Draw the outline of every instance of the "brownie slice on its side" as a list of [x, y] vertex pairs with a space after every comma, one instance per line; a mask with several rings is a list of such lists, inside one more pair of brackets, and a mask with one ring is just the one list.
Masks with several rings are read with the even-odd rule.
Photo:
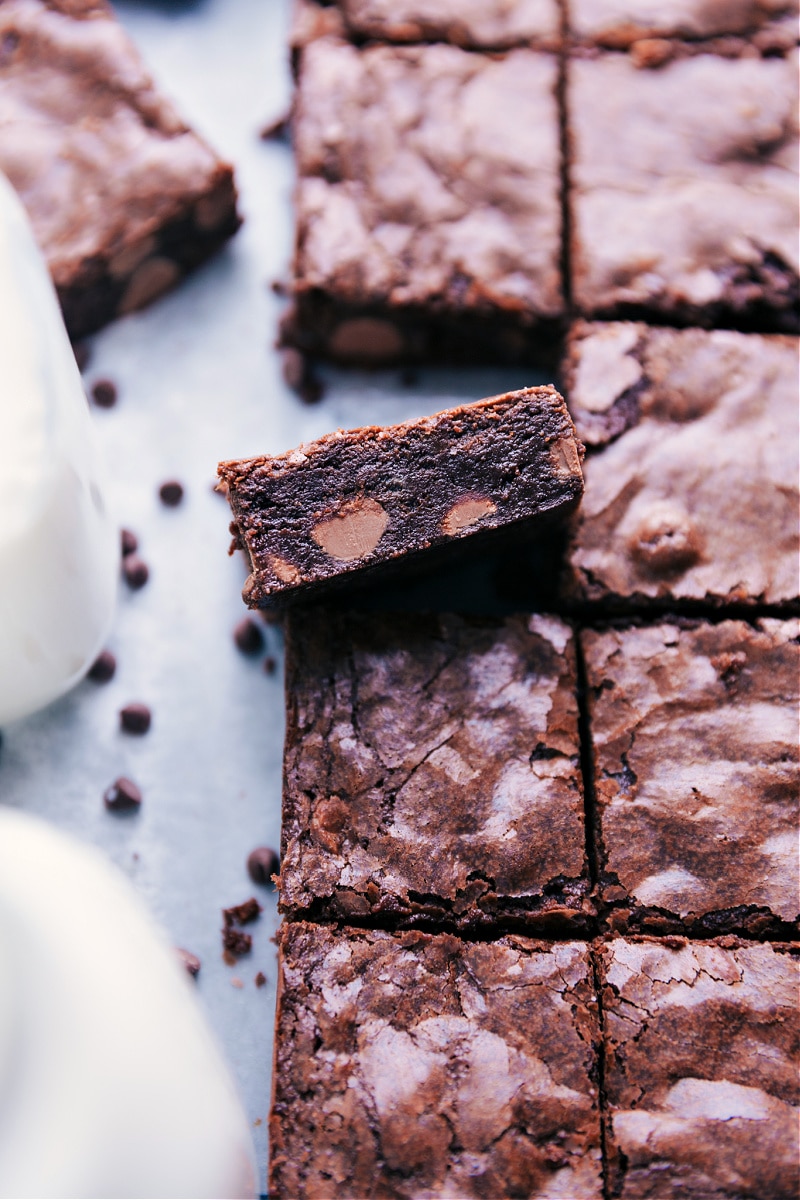
[[455, 616], [327, 614], [318, 610], [292, 613], [287, 630], [287, 716], [280, 907], [284, 912], [407, 925], [441, 923], [461, 929], [511, 928], [550, 935], [585, 931], [594, 912], [589, 903], [579, 752], [574, 640], [571, 629], [553, 616], [470, 619]]
[[249, 556], [252, 573], [243, 592], [250, 607], [276, 607], [298, 599], [311, 599], [335, 587], [385, 578], [391, 567], [411, 568], [452, 556], [468, 540], [473, 552], [500, 536], [523, 538], [567, 515], [579, 502], [583, 489], [580, 461], [582, 449], [561, 396], [551, 387], [523, 389], [392, 427], [367, 427], [347, 432], [339, 430], [284, 455], [221, 463], [218, 471], [233, 511], [235, 543]]
[[604, 944], [599, 951], [605, 1050], [604, 1088], [608, 1110], [606, 1141], [609, 1163], [609, 1197], [625, 1200], [676, 1196], [708, 1200], [796, 1200], [800, 1187], [800, 1154], [798, 1147], [800, 1022], [798, 1008], [800, 969], [796, 947], [749, 944], [730, 939], [713, 942], [658, 941], [647, 939], [617, 939]]
[[351, 1200], [355, 1197], [567, 1197], [584, 1200], [602, 1196], [595, 1049], [599, 1037], [587, 945], [573, 942], [544, 945], [514, 936], [490, 943], [467, 943], [447, 935], [432, 936], [415, 931], [397, 935], [290, 922], [282, 928], [270, 1136], [269, 1194], [279, 1200]]
[[0, 7], [0, 165], [23, 200], [54, 281], [68, 330], [73, 338], [90, 332], [117, 316], [141, 307], [174, 285], [187, 270], [210, 255], [239, 226], [232, 172], [197, 135], [190, 131], [154, 87], [136, 50], [104, 0], [4, 0]]
[[797, 853], [798, 775], [798, 685], [800, 677], [800, 622], [764, 619], [752, 625], [737, 621], [708, 624], [698, 622], [583, 633], [598, 815], [601, 898], [609, 907], [608, 918], [613, 929], [652, 932], [739, 933], [761, 937], [796, 938], [800, 932], [800, 866]]
[[797, 212], [797, 65], [795, 55], [763, 59], [745, 56], [731, 59], [706, 53], [680, 57], [655, 70], [639, 70], [631, 55], [606, 53], [590, 58], [574, 57], [570, 60], [567, 97], [571, 150], [571, 205], [573, 291], [577, 309], [588, 316], [666, 319], [677, 324], [720, 325], [770, 332], [797, 332], [799, 315]]
[[574, 529], [565, 588], [570, 601], [599, 601], [609, 612], [710, 604], [769, 605], [796, 610], [800, 593], [800, 567], [798, 561], [798, 340], [792, 337], [747, 335], [728, 331], [674, 330], [627, 323], [584, 324], [573, 330], [566, 369], [569, 404], [580, 436], [591, 449], [584, 465], [586, 492]]
[[313, 38], [299, 51], [293, 130], [298, 167], [294, 305], [284, 327], [284, 340], [305, 351], [356, 364], [430, 359], [552, 362], [565, 311], [561, 274], [560, 130], [557, 101], [558, 61], [554, 55], [525, 47], [493, 55], [473, 53], [448, 44], [355, 46], [335, 36]]

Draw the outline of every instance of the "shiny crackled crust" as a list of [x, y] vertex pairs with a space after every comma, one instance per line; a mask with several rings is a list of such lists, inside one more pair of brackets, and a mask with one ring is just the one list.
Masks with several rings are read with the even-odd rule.
[[798, 769], [798, 681], [800, 677], [800, 622], [765, 619], [751, 625], [741, 622], [664, 624], [581, 634], [586, 669], [598, 826], [597, 849], [601, 873], [600, 894], [611, 928], [663, 933], [685, 930], [707, 934], [739, 932], [758, 937], [799, 937], [800, 866], [797, 855]]
[[316, 610], [292, 614], [287, 629], [287, 708], [280, 908], [295, 917], [306, 912], [366, 922], [435, 923], [462, 928], [517, 928], [557, 934], [586, 929], [590, 916], [579, 753], [574, 644], [571, 628], [554, 617], [537, 616], [504, 620], [416, 615], [329, 614]]
[[576, 1200], [601, 1196], [595, 1053], [598, 1031], [586, 945], [572, 942], [546, 946], [521, 938], [474, 944], [413, 932], [397, 935], [294, 923], [281, 929], [273, 1104], [270, 1122], [270, 1195], [287, 1200], [424, 1197], [568, 1196]]
[[55, 282], [68, 330], [74, 337], [91, 331], [114, 317], [141, 307], [172, 285], [237, 229], [239, 223], [232, 172], [179, 118], [170, 104], [156, 91], [132, 43], [114, 18], [109, 6], [96, 0], [3, 0], [0, 11], [0, 166], [20, 194]]
[[729, 36], [745, 38], [759, 48], [764, 45], [770, 48], [796, 44], [798, 11], [796, 0], [711, 0], [578, 0], [569, 0], [569, 21], [571, 36], [577, 41], [610, 49], [629, 49], [643, 39], [674, 39], [701, 41]]
[[480, 49], [500, 49], [523, 44], [533, 44], [550, 48], [557, 46], [560, 40], [560, 14], [557, 0], [517, 0], [510, 4], [505, 0], [461, 0], [456, 6], [449, 0], [339, 0], [346, 29], [353, 36], [401, 42], [446, 41], [462, 46]]
[[763, 59], [702, 54], [669, 62], [657, 70], [638, 70], [629, 54], [604, 54], [589, 60], [575, 59], [570, 63], [567, 101], [570, 131], [573, 295], [578, 309], [586, 315], [609, 317], [658, 314], [680, 324], [728, 324], [743, 328], [793, 332], [798, 329], [797, 158], [797, 56]]
[[800, 1097], [797, 1068], [800, 1045], [798, 998], [800, 963], [787, 947], [743, 943], [729, 938], [716, 943], [620, 939], [608, 942], [599, 951], [605, 1050], [604, 1087], [609, 1114], [606, 1126], [610, 1197], [628, 1200], [687, 1197], [741, 1200], [795, 1200], [800, 1188], [800, 1157], [797, 1133]]
[[580, 436], [591, 449], [584, 466], [586, 491], [568, 553], [565, 593], [572, 601], [599, 601], [612, 608], [668, 607], [677, 603], [797, 606], [800, 589], [798, 574], [798, 340], [793, 337], [746, 335], [729, 331], [673, 330], [632, 323], [581, 324], [572, 332], [565, 371], [569, 405]]

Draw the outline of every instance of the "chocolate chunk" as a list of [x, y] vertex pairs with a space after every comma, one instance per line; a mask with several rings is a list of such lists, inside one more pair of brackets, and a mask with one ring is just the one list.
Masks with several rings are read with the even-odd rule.
[[252, 948], [252, 937], [248, 934], [240, 930], [227, 925], [222, 931], [223, 945], [225, 951], [230, 955], [237, 957], [241, 956], [250, 952]]
[[261, 970], [256, 975], [254, 980], [256, 988], [261, 988], [265, 986], [267, 982], [267, 979], [265, 975]]
[[135, 783], [125, 777], [120, 777], [104, 792], [104, 803], [109, 810], [119, 812], [139, 810], [142, 800], [142, 793]]
[[255, 848], [249, 855], [247, 861], [248, 874], [253, 882], [260, 885], [269, 885], [272, 881], [272, 876], [278, 873], [280, 864], [277, 852], [270, 847], [263, 846]]
[[145, 586], [149, 578], [149, 568], [142, 558], [135, 553], [126, 556], [123, 560], [123, 573], [128, 586], [133, 590], [138, 590]]
[[222, 910], [225, 926], [242, 925], [255, 921], [260, 915], [262, 908], [257, 899], [253, 897], [240, 904]]
[[180, 961], [189, 975], [196, 977], [200, 971], [201, 965], [200, 959], [194, 954], [183, 948], [176, 948], [175, 951]]
[[117, 388], [113, 381], [109, 379], [100, 379], [93, 384], [91, 391], [92, 397], [96, 406], [103, 408], [111, 408], [116, 404], [118, 396]]
[[184, 493], [183, 485], [178, 480], [170, 480], [162, 484], [159, 489], [159, 495], [163, 504], [168, 507], [176, 507], [181, 503]]
[[151, 709], [143, 703], [134, 702], [125, 706], [120, 712], [120, 723], [122, 730], [135, 734], [144, 734], [149, 730], [151, 723]]
[[121, 553], [123, 558], [136, 552], [138, 548], [138, 538], [133, 532], [127, 529], [121, 529]]
[[104, 649], [98, 656], [87, 673], [87, 677], [97, 683], [105, 683], [110, 681], [114, 676], [116, 669], [116, 659], [114, 655], [111, 651]]
[[238, 649], [244, 654], [250, 656], [255, 656], [263, 650], [264, 638], [261, 630], [252, 618], [244, 617], [237, 624], [234, 629], [234, 641]]

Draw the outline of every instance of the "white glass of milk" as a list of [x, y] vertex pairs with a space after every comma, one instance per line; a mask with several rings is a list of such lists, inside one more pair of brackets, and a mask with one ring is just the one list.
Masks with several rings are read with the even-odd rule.
[[81, 678], [101, 647], [112, 619], [119, 566], [118, 529], [107, 508], [98, 448], [85, 394], [49, 275], [21, 204], [6, 179], [0, 174], [0, 723], [27, 715], [58, 697]]

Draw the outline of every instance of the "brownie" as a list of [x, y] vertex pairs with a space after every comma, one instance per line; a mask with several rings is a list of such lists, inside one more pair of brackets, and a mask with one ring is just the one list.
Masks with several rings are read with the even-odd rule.
[[800, 621], [763, 619], [751, 625], [741, 621], [674, 623], [581, 634], [586, 668], [598, 825], [597, 851], [601, 868], [601, 893], [612, 929], [648, 932], [743, 933], [754, 937], [799, 937], [800, 868], [797, 851], [798, 751], [798, 684], [800, 677]]
[[385, 363], [416, 359], [552, 361], [564, 311], [561, 266], [560, 131], [557, 99], [558, 61], [546, 52], [522, 47], [503, 54], [476, 54], [448, 44], [355, 46], [334, 36], [314, 38], [299, 53], [293, 129], [299, 176], [296, 195], [297, 229], [292, 308], [283, 328], [284, 342], [349, 363]]
[[483, 0], [461, 0], [455, 5], [452, 0], [339, 0], [346, 30], [353, 37], [408, 43], [427, 41], [445, 41], [465, 47], [479, 49], [501, 49], [521, 45], [535, 45], [553, 48], [559, 45], [561, 17], [557, 0]]
[[730, 331], [674, 330], [631, 323], [589, 324], [578, 325], [571, 338], [566, 369], [569, 403], [580, 436], [592, 449], [584, 464], [586, 494], [574, 528], [565, 588], [571, 600], [595, 601], [616, 609], [726, 604], [797, 607], [800, 584], [798, 577], [798, 338], [750, 335]]
[[765, 46], [771, 48], [776, 44], [771, 36], [778, 30], [784, 34], [777, 46], [790, 45], [789, 32], [793, 20], [795, 42], [798, 7], [795, 0], [724, 0], [637, 0], [569, 0], [570, 31], [577, 41], [611, 49], [629, 49], [643, 39], [680, 39], [692, 42], [731, 36], [744, 37], [758, 47]]
[[0, 164], [23, 200], [54, 280], [68, 329], [73, 338], [92, 331], [114, 317], [141, 307], [174, 284], [189, 269], [205, 258], [239, 227], [232, 170], [180, 120], [171, 105], [157, 92], [133, 45], [103, 0], [3, 0], [0, 10]]
[[731, 58], [705, 53], [670, 61], [657, 70], [640, 70], [631, 55], [606, 53], [590, 59], [574, 58], [570, 63], [567, 98], [571, 151], [571, 256], [574, 300], [579, 311], [590, 316], [656, 318], [678, 324], [723, 325], [760, 331], [793, 332], [798, 328], [797, 147], [797, 58]]
[[554, 617], [466, 618], [448, 615], [324, 613], [293, 613], [287, 625], [287, 703], [280, 906], [283, 912], [411, 925], [438, 921], [455, 928], [512, 928], [550, 934], [586, 930], [590, 914], [579, 753], [574, 640], [571, 629]]
[[785, 947], [742, 943], [730, 938], [717, 942], [658, 941], [647, 939], [618, 939], [599, 950], [605, 1049], [606, 1146], [610, 1167], [608, 1196], [628, 1200], [687, 1197], [739, 1200], [796, 1200], [800, 1187], [798, 1135], [800, 1025], [798, 1010], [799, 962]]
[[527, 388], [391, 427], [367, 427], [346, 432], [339, 430], [284, 455], [221, 463], [218, 470], [232, 508], [234, 541], [248, 556], [252, 572], [243, 592], [250, 607], [273, 607], [359, 581], [381, 579], [398, 564], [403, 570], [452, 557], [468, 540], [472, 553], [499, 536], [526, 536], [572, 511], [582, 495], [581, 448], [562, 398], [552, 387]]
[[270, 1195], [280, 1200], [428, 1197], [569, 1197], [573, 1200], [602, 1196], [595, 1060], [597, 1018], [586, 945], [572, 942], [544, 945], [517, 936], [483, 944], [413, 931], [397, 935], [290, 922], [281, 931], [272, 1113], [270, 1120]]

